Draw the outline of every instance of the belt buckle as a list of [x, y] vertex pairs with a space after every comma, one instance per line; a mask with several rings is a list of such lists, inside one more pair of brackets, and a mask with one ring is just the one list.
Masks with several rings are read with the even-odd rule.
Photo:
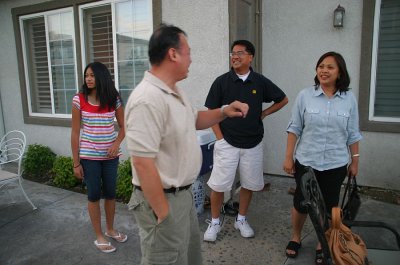
[[180, 191], [180, 187], [176, 187], [175, 189], [175, 193], [178, 193]]

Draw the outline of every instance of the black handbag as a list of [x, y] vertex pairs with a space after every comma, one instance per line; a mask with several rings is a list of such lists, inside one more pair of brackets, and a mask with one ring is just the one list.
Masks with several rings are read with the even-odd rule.
[[357, 185], [356, 179], [353, 175], [353, 177], [348, 176], [348, 180], [343, 197], [341, 206], [343, 214], [343, 219], [346, 220], [351, 220], [351, 221], [355, 220], [357, 214], [361, 204], [361, 200], [359, 194], [359, 189]]

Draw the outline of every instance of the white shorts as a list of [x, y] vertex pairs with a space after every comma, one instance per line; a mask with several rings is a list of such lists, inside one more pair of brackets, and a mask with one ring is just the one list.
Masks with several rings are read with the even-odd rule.
[[240, 183], [243, 188], [254, 191], [258, 191], [262, 190], [264, 186], [263, 171], [263, 149], [262, 142], [253, 148], [247, 149], [235, 148], [223, 139], [216, 141], [214, 148], [213, 161], [213, 169], [209, 180], [207, 183], [212, 190], [219, 192], [226, 192], [231, 190], [234, 181], [237, 168], [239, 167]]

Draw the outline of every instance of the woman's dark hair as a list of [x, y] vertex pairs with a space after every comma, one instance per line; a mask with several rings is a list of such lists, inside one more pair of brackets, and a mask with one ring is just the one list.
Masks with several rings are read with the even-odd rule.
[[246, 40], [237, 40], [233, 42], [231, 46], [231, 51], [233, 50], [234, 46], [239, 45], [244, 46], [247, 52], [252, 55], [254, 56], [255, 54], [255, 48], [253, 44], [250, 41]]
[[[319, 59], [316, 65], [316, 69], [317, 71], [318, 67], [325, 58], [331, 56], [334, 58], [338, 66], [339, 70], [339, 75], [337, 80], [336, 81], [336, 88], [340, 93], [344, 92], [344, 93], [349, 90], [350, 78], [350, 77], [347, 70], [346, 63], [343, 57], [338, 53], [331, 51], [322, 55]], [[316, 90], [320, 83], [318, 79], [318, 78], [317, 74], [314, 79]]]
[[149, 48], [148, 52], [149, 58], [151, 65], [159, 65], [164, 59], [169, 49], [171, 48], [180, 49], [180, 34], [187, 35], [184, 31], [179, 28], [175, 26], [165, 24], [161, 24], [159, 28], [155, 30], [150, 39], [149, 44]]
[[84, 82], [82, 86], [82, 91], [87, 101], [90, 90], [87, 86], [85, 76], [89, 67], [93, 71], [95, 79], [96, 85], [96, 94], [100, 101], [100, 109], [104, 109], [107, 108], [108, 110], [115, 109], [117, 101], [119, 94], [115, 87], [115, 86], [110, 73], [107, 67], [103, 64], [99, 62], [92, 62], [94, 63], [89, 63], [86, 67], [84, 71]]

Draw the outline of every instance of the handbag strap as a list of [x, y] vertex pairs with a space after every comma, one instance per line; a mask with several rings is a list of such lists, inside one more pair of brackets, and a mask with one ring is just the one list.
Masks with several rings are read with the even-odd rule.
[[351, 184], [352, 186], [352, 191], [357, 190], [358, 186], [357, 184], [356, 177], [354, 177], [353, 175]]
[[341, 208], [343, 209], [346, 199], [347, 194], [350, 198], [350, 196], [353, 192], [353, 191], [357, 189], [357, 186], [356, 177], [352, 176], [348, 176], [348, 180], [346, 186], [343, 196], [341, 204]]
[[341, 208], [343, 209], [346, 197], [349, 189], [350, 183], [350, 177], [349, 175], [345, 190], [343, 196], [341, 204]]
[[332, 221], [332, 228], [335, 229], [339, 229], [341, 227], [342, 221], [342, 209], [339, 207], [332, 207], [331, 215]]

